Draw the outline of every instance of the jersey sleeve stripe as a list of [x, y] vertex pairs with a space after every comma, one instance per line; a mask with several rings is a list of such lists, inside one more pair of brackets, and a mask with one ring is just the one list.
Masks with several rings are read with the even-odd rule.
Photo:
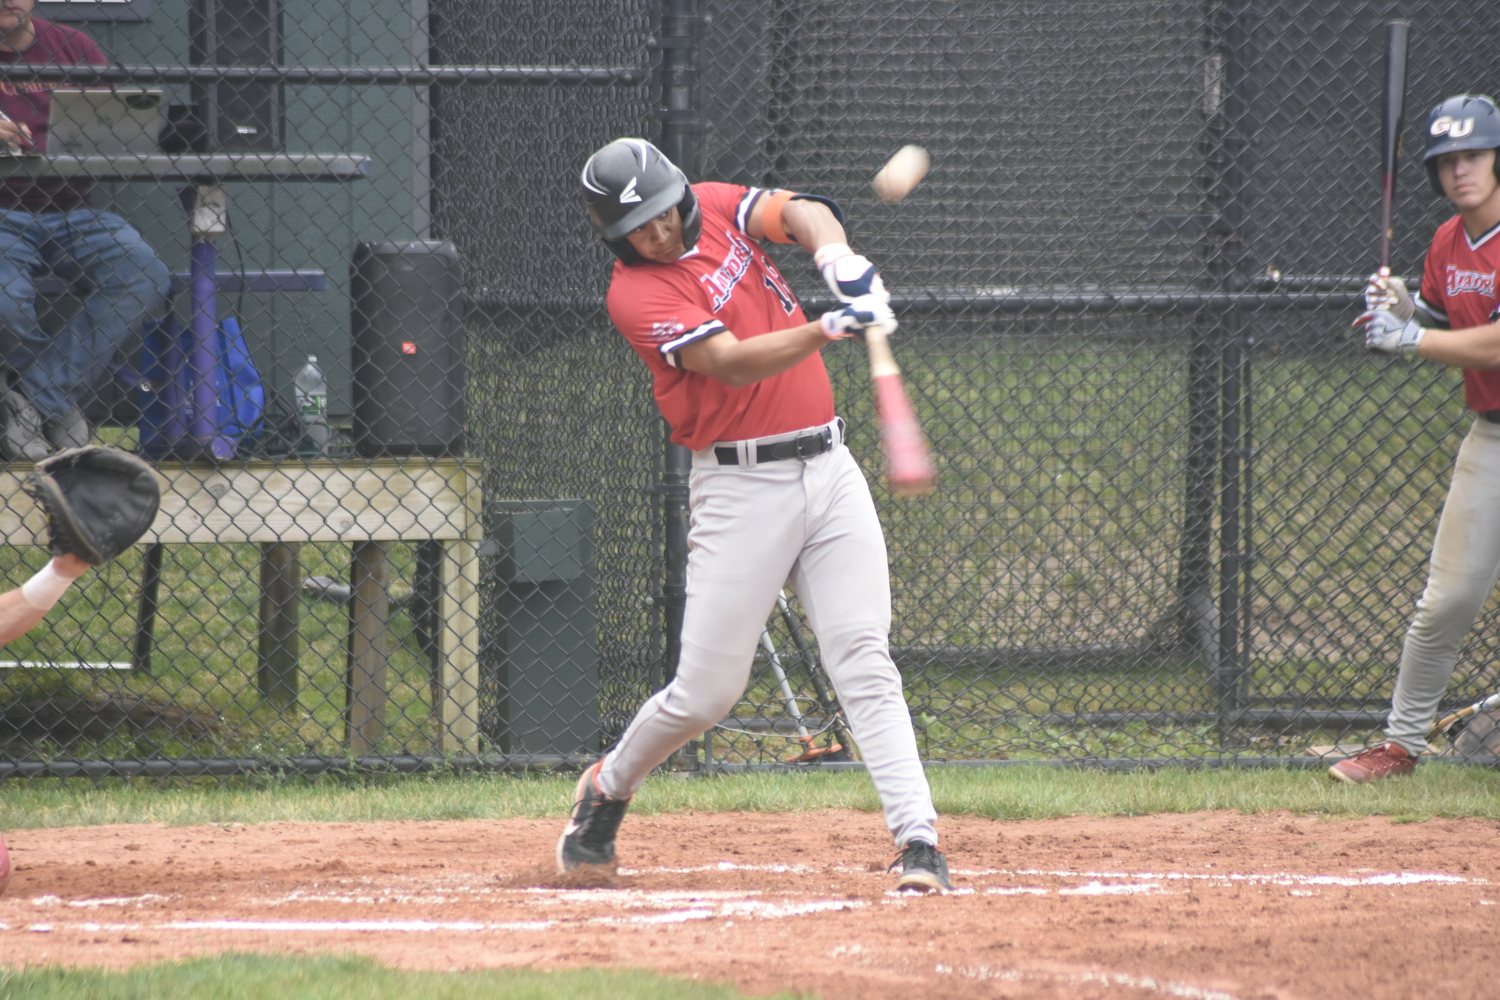
[[1432, 304], [1419, 293], [1414, 300], [1415, 307], [1425, 313], [1444, 327], [1448, 326], [1449, 320], [1446, 311]]
[[658, 348], [664, 360], [673, 367], [680, 368], [678, 352], [693, 343], [724, 331], [728, 329], [719, 320], [710, 320], [672, 340], [661, 344]]
[[748, 235], [748, 221], [755, 204], [765, 192], [758, 188], [750, 188], [740, 201], [735, 214], [735, 225], [740, 232]]

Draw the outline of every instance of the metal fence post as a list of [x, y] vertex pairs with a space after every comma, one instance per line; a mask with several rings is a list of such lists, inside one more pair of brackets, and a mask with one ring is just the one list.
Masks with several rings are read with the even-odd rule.
[[[702, 22], [696, 11], [696, 0], [664, 0], [656, 45], [661, 49], [661, 101], [656, 113], [661, 123], [660, 143], [664, 154], [684, 171], [690, 182], [697, 180], [698, 136], [704, 126], [697, 116], [695, 97], [698, 28]], [[686, 596], [686, 578], [689, 495], [688, 478], [691, 467], [691, 453], [684, 447], [670, 442], [670, 430], [663, 421], [664, 458], [662, 488], [664, 515], [664, 551], [663, 620], [665, 631], [663, 681], [669, 683], [675, 674], [681, 650], [681, 633]], [[699, 760], [696, 740], [678, 753], [674, 765], [679, 769], [696, 769]]]
[[[1250, 538], [1249, 415], [1251, 320], [1231, 302], [1223, 312], [1219, 328], [1221, 336], [1220, 384], [1221, 456], [1218, 671], [1217, 675], [1218, 737], [1221, 747], [1240, 742], [1236, 734], [1244, 706], [1248, 666]], [[1228, 234], [1215, 262], [1222, 290], [1232, 296], [1248, 289], [1250, 260], [1246, 242], [1251, 222], [1249, 208], [1254, 135], [1253, 24], [1256, 9], [1253, 1], [1229, 5], [1223, 31], [1224, 83], [1222, 169], [1219, 178], [1219, 216]]]

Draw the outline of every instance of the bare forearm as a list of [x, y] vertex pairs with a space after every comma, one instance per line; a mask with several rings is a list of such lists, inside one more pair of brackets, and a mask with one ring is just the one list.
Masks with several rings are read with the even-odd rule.
[[746, 386], [790, 369], [830, 342], [817, 321], [740, 340], [732, 332], [726, 331], [687, 347], [680, 354], [683, 367], [734, 386]]
[[[39, 608], [28, 598], [21, 587], [0, 595], [0, 647], [24, 634], [42, 620], [50, 609], [52, 601], [74, 580], [88, 569], [88, 564], [76, 556], [65, 554], [53, 558], [48, 568], [54, 575], [55, 585], [42, 591], [38, 596], [47, 607]], [[28, 585], [35, 586], [43, 575], [39, 573]]]
[[1458, 330], [1426, 329], [1416, 351], [1419, 356], [1454, 367], [1470, 369], [1500, 369], [1500, 322]]
[[19, 588], [0, 594], [0, 647], [24, 634], [44, 618], [47, 611], [35, 609], [25, 600]]

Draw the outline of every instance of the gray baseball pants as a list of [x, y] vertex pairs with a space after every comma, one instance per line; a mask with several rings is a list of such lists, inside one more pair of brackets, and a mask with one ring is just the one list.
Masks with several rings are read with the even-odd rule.
[[1385, 730], [1386, 737], [1414, 755], [1425, 751], [1427, 734], [1436, 718], [1438, 706], [1456, 665], [1462, 642], [1500, 578], [1500, 426], [1477, 418], [1461, 445], [1434, 542], [1428, 580], [1404, 642], [1398, 677]]
[[[841, 443], [819, 456], [748, 465], [754, 446], [740, 448], [741, 466], [719, 466], [711, 448], [695, 454], [690, 482], [691, 514], [686, 606], [680, 660], [675, 678], [643, 705], [616, 747], [606, 755], [597, 780], [601, 791], [612, 797], [632, 796], [653, 768], [728, 714], [746, 689], [758, 640], [781, 588], [789, 579], [805, 609], [828, 672], [881, 801], [888, 826], [898, 848], [918, 839], [937, 845], [936, 816], [899, 675], [888, 650], [891, 610], [887, 549], [867, 482], [847, 448]], [[758, 439], [763, 443], [796, 436], [791, 434]]]

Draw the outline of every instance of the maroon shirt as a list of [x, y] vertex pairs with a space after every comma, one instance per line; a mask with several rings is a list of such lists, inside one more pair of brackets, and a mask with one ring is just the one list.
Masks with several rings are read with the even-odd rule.
[[[108, 59], [90, 38], [78, 30], [33, 16], [34, 43], [20, 53], [0, 51], [0, 64], [107, 65]], [[0, 211], [21, 210], [35, 213], [68, 211], [89, 207], [94, 183], [86, 180], [64, 180], [57, 177], [7, 181], [0, 185]], [[23, 153], [45, 153], [51, 104], [51, 93], [57, 83], [27, 82], [0, 82], [0, 112], [30, 129], [33, 139], [30, 145], [21, 147]]]

